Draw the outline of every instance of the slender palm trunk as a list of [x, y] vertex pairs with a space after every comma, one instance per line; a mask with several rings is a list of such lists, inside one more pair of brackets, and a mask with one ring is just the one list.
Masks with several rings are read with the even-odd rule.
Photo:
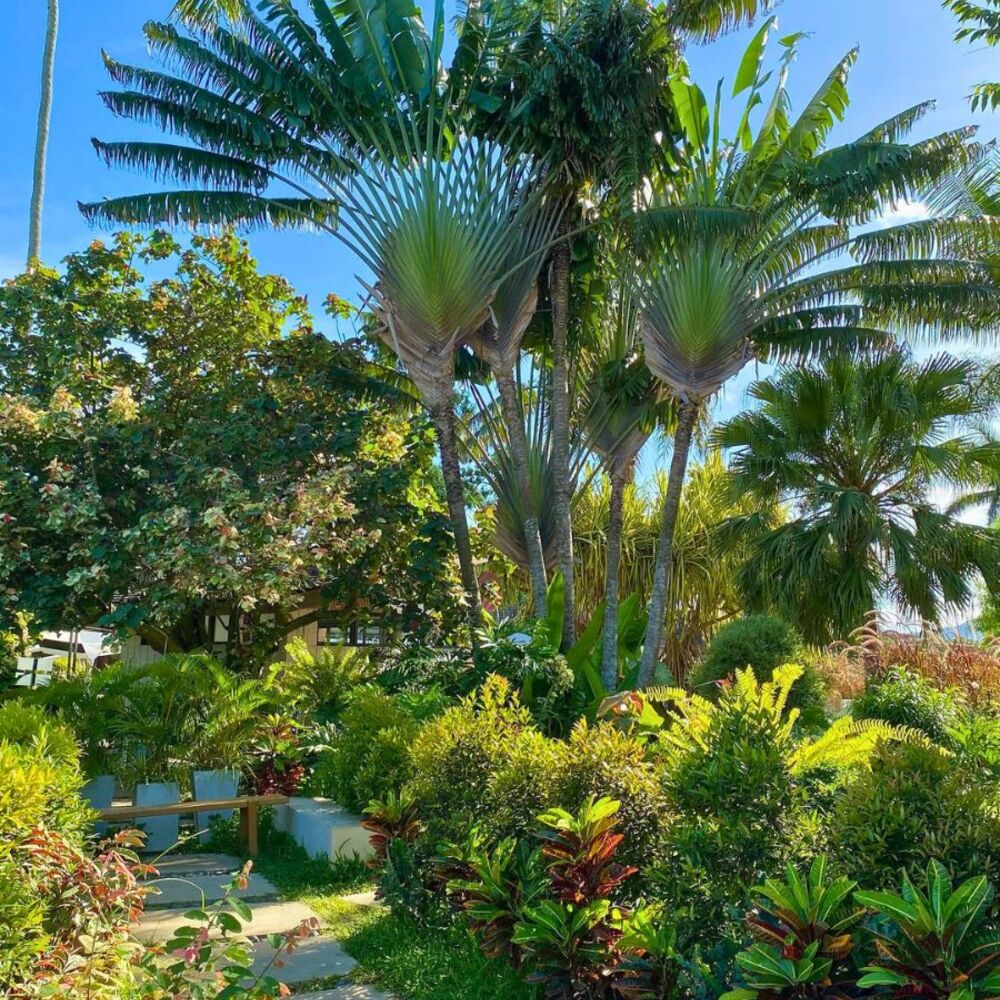
[[563, 648], [568, 649], [575, 640], [573, 541], [571, 515], [572, 489], [569, 465], [569, 364], [568, 356], [569, 288], [571, 249], [565, 234], [567, 223], [564, 217], [560, 241], [555, 246], [552, 256], [551, 287], [553, 338], [552, 441], [554, 472], [554, 502], [555, 534], [559, 569], [563, 575], [565, 586], [565, 608], [563, 628]]
[[482, 607], [478, 579], [474, 565], [458, 451], [454, 412], [449, 398], [430, 407], [432, 418], [437, 432], [442, 471], [449, 510], [459, 560], [461, 577], [468, 605], [468, 612], [473, 631], [480, 625]]
[[509, 372], [499, 372], [496, 376], [503, 415], [509, 437], [511, 453], [518, 481], [523, 517], [523, 528], [535, 615], [543, 618], [547, 613], [547, 583], [543, 550], [534, 494], [531, 483], [529, 449], [519, 394], [513, 374]]
[[39, 259], [41, 251], [42, 221], [47, 153], [51, 118], [55, 57], [59, 13], [58, 0], [48, 0], [48, 13], [41, 81], [41, 92], [38, 116], [30, 214], [27, 262], [29, 267]]
[[614, 692], [618, 686], [617, 666], [618, 641], [617, 626], [619, 597], [618, 582], [623, 522], [624, 494], [629, 478], [628, 466], [615, 459], [610, 470], [610, 494], [607, 549], [607, 568], [601, 668], [602, 683], [609, 693]]
[[651, 682], [662, 644], [667, 595], [669, 591], [674, 533], [697, 412], [697, 403], [686, 401], [680, 405], [669, 474], [649, 607], [649, 613], [638, 680], [639, 686], [646, 686]]

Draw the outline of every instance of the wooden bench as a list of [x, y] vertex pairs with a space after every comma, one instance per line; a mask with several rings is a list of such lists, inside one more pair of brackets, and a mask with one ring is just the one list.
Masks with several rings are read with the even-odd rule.
[[238, 797], [230, 799], [190, 801], [163, 805], [137, 806], [115, 806], [99, 810], [101, 820], [114, 823], [157, 816], [190, 814], [204, 812], [223, 812], [239, 810], [240, 814], [239, 826], [240, 836], [250, 858], [258, 854], [258, 814], [261, 807], [287, 804], [288, 797], [280, 795], [259, 795]]

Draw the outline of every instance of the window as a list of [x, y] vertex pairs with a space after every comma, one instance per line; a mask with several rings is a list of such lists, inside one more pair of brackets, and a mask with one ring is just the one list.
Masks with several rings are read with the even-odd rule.
[[378, 646], [383, 644], [385, 640], [385, 631], [381, 626], [369, 623], [352, 622], [345, 626], [341, 623], [327, 622], [320, 621], [318, 626], [317, 643], [321, 646], [345, 645], [350, 646]]

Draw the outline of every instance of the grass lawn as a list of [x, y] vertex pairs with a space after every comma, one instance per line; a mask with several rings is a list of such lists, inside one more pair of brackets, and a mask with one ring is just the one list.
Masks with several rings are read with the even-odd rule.
[[486, 959], [466, 930], [457, 924], [444, 929], [424, 928], [405, 916], [394, 916], [388, 910], [354, 905], [330, 896], [308, 899], [346, 949], [360, 963], [353, 974], [354, 981], [372, 984], [399, 994], [405, 1000], [533, 1000], [539, 995], [535, 989], [523, 983], [513, 971], [501, 962]]
[[[261, 831], [261, 850], [253, 869], [268, 878], [286, 898], [303, 900], [322, 917], [330, 932], [359, 964], [351, 978], [397, 993], [402, 1000], [536, 1000], [539, 991], [525, 984], [506, 964], [485, 958], [467, 930], [458, 923], [445, 928], [424, 928], [405, 915], [395, 916], [385, 908], [360, 906], [341, 899], [341, 895], [372, 888], [373, 873], [357, 858], [339, 858], [332, 863], [309, 858], [301, 848], [283, 835], [274, 833], [265, 822]], [[232, 830], [219, 828], [209, 848], [239, 855], [234, 825]]]

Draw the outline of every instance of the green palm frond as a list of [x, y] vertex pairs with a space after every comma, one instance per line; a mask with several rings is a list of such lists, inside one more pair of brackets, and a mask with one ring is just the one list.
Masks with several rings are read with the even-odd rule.
[[[971, 0], [945, 0], [944, 6], [959, 18], [960, 25], [955, 34], [955, 39], [960, 42], [981, 43], [991, 47], [1000, 46], [1000, 7], [995, 0], [985, 0], [978, 2]], [[1000, 83], [990, 82], [976, 85], [970, 95], [970, 103], [973, 111], [980, 110], [996, 110], [1000, 105]]]
[[815, 366], [784, 369], [776, 378], [756, 382], [749, 391], [761, 406], [718, 427], [715, 442], [734, 451], [731, 462], [732, 483], [738, 494], [791, 503], [797, 516], [758, 539], [740, 573], [740, 586], [750, 607], [777, 608], [794, 619], [811, 641], [822, 642], [849, 634], [888, 596], [926, 621], [936, 621], [944, 608], [959, 610], [969, 604], [976, 575], [995, 580], [1000, 541], [990, 530], [958, 522], [950, 513], [937, 512], [929, 501], [930, 491], [941, 484], [960, 488], [1000, 479], [1000, 451], [981, 438], [975, 428], [993, 404], [979, 392], [980, 367], [973, 362], [938, 354], [918, 363], [897, 348], [862, 357], [834, 353]]
[[195, 189], [119, 197], [81, 206], [81, 210], [88, 221], [110, 225], [145, 225], [218, 226], [233, 225], [250, 229], [265, 227], [311, 229], [331, 231], [336, 227], [339, 208], [337, 201], [314, 199], [268, 198], [249, 193], [229, 191], [208, 191]]
[[678, 30], [702, 42], [710, 41], [722, 34], [750, 23], [760, 14], [768, 11], [773, 5], [771, 0], [673, 0], [668, 6], [668, 16], [673, 26]]
[[[815, 357], [833, 347], [852, 349], [888, 342], [893, 331], [926, 338], [973, 333], [989, 341], [1000, 327], [1000, 286], [987, 259], [1000, 232], [994, 219], [938, 218], [859, 233], [855, 227], [871, 221], [902, 200], [916, 200], [963, 166], [982, 160], [982, 148], [971, 143], [972, 130], [958, 129], [910, 144], [902, 138], [929, 109], [927, 103], [912, 107], [849, 143], [827, 149], [827, 136], [848, 109], [847, 78], [857, 56], [853, 50], [835, 65], [799, 114], [793, 114], [785, 80], [798, 38], [788, 40], [774, 80], [765, 70], [767, 42], [773, 24], [767, 22], [750, 43], [733, 85], [733, 96], [746, 95], [747, 106], [733, 139], [720, 134], [722, 115], [721, 85], [712, 104], [698, 86], [683, 78], [671, 85], [685, 141], [670, 149], [672, 166], [655, 186], [635, 224], [650, 252], [636, 274], [646, 355], [653, 372], [681, 397], [696, 400], [710, 397], [751, 358], [786, 360]], [[751, 128], [751, 111], [762, 108], [758, 125]], [[853, 256], [858, 263], [844, 267], [844, 256]]]

